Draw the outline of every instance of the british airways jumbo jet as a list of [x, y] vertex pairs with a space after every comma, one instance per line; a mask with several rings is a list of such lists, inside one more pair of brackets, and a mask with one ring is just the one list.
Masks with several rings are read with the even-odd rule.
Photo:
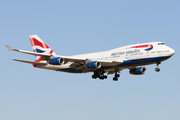
[[[15, 51], [36, 56], [36, 60], [32, 61], [13, 59], [15, 61], [27, 63], [32, 64], [34, 67], [39, 68], [58, 71], [73, 73], [82, 73], [93, 72], [92, 78], [94, 79], [98, 78], [102, 80], [107, 79], [107, 75], [109, 74], [114, 74], [113, 81], [117, 81], [120, 76], [120, 71], [124, 69], [129, 69], [129, 73], [135, 75], [141, 75], [146, 73], [146, 68], [142, 66], [156, 64], [157, 68], [155, 68], [155, 71], [158, 72], [160, 71], [159, 64], [173, 56], [175, 53], [175, 51], [161, 42], [151, 42], [147, 43], [137, 44], [121, 47], [107, 51], [93, 53], [85, 54], [70, 56], [63, 56], [55, 54], [55, 52], [48, 47], [37, 35], [31, 35], [29, 36], [34, 52], [22, 50], [14, 49], [6, 45], [7, 46], [8, 50]], [[106, 72], [107, 74], [106, 76], [105, 74]]]

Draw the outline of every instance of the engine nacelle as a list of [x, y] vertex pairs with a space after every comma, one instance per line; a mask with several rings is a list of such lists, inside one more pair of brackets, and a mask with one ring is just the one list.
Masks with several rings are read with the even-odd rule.
[[92, 61], [94, 62], [90, 62], [86, 64], [86, 67], [90, 69], [99, 69], [101, 67], [101, 63], [97, 61]]
[[130, 69], [129, 73], [135, 75], [141, 75], [146, 73], [146, 68], [144, 67], [137, 67], [139, 68]]
[[55, 58], [50, 59], [49, 64], [55, 65], [59, 65], [63, 64], [64, 61], [63, 58], [59, 57]]

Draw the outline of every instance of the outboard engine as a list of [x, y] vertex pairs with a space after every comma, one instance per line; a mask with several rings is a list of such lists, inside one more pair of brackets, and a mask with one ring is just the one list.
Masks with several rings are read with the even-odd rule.
[[99, 69], [101, 67], [101, 63], [97, 61], [92, 61], [94, 62], [90, 62], [85, 65], [87, 67], [85, 68], [92, 69]]
[[63, 64], [64, 61], [63, 58], [59, 57], [55, 58], [50, 59], [49, 64], [55, 65], [59, 65]]
[[146, 68], [144, 67], [137, 67], [139, 68], [130, 69], [129, 73], [135, 75], [141, 75], [146, 73]]

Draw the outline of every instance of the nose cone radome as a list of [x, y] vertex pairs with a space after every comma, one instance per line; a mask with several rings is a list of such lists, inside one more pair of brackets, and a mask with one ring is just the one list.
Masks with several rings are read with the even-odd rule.
[[174, 51], [171, 47], [170, 52], [170, 53], [172, 57], [175, 53], [175, 49]]

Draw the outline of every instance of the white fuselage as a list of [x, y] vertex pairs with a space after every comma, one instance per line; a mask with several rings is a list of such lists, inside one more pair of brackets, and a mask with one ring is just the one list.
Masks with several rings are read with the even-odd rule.
[[[137, 67], [151, 64], [155, 64], [157, 62], [161, 62], [171, 57], [175, 52], [173, 49], [165, 45], [161, 42], [151, 42], [149, 43], [137, 44], [121, 47], [107, 51], [93, 53], [85, 54], [71, 56], [69, 57], [76, 58], [85, 58], [92, 61], [104, 61], [102, 60], [109, 61], [122, 61], [122, 64], [117, 63], [119, 62], [109, 63], [102, 63], [101, 62], [102, 66], [100, 69], [105, 71], [106, 72], [113, 71], [111, 70], [118, 69], [120, 72], [120, 70], [125, 69], [129, 69]], [[77, 73], [92, 72], [92, 71], [88, 69], [86, 70], [80, 70], [69, 67], [72, 63], [70, 62], [65, 63], [67, 64], [59, 65], [50, 65], [52, 64], [44, 65], [38, 65], [35, 67], [41, 68], [59, 71], [69, 72], [73, 73]]]

